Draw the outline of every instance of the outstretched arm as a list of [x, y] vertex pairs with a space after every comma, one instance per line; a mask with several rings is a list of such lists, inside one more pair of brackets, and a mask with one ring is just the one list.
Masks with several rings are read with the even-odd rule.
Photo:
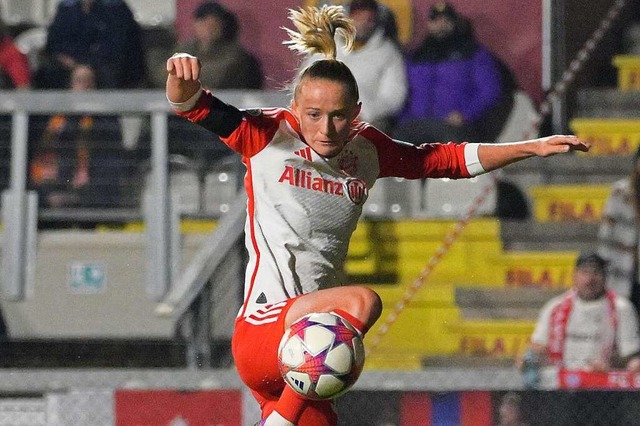
[[190, 99], [200, 90], [201, 86], [199, 78], [201, 67], [199, 59], [185, 53], [177, 53], [167, 60], [166, 67], [168, 74], [166, 85], [166, 94], [169, 101], [173, 103], [181, 103]]
[[545, 157], [561, 153], [572, 151], [581, 151], [585, 152], [589, 150], [590, 146], [587, 142], [582, 141], [575, 136], [567, 135], [555, 135], [531, 140], [509, 143], [487, 144], [480, 144], [478, 151], [478, 158], [484, 170], [489, 171], [500, 168], [512, 163], [534, 156]]

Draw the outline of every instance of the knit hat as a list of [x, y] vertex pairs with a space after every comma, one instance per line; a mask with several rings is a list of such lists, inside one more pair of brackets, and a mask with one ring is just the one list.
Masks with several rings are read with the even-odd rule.
[[459, 16], [453, 6], [445, 2], [439, 1], [431, 6], [429, 13], [429, 19], [433, 20], [441, 16], [445, 16], [452, 20], [456, 20]]
[[376, 11], [377, 13], [379, 6], [377, 0], [352, 0], [348, 7], [350, 12], [357, 10], [363, 10], [363, 9]]

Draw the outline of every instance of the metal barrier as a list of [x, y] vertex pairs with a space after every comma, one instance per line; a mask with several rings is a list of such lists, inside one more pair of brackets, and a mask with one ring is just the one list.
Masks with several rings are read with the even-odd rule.
[[[176, 208], [177, 203], [169, 191], [168, 150], [168, 118], [171, 113], [163, 91], [99, 91], [79, 93], [68, 91], [0, 91], [0, 115], [12, 116], [11, 138], [10, 185], [3, 195], [2, 212], [3, 217], [2, 262], [3, 272], [2, 289], [3, 303], [15, 306], [27, 302], [29, 293], [34, 291], [37, 265], [36, 257], [39, 234], [37, 227], [39, 213], [37, 198], [27, 187], [29, 130], [29, 120], [32, 115], [74, 114], [91, 115], [116, 115], [122, 117], [150, 115], [151, 151], [151, 177], [142, 212], [113, 211], [113, 217], [142, 218], [144, 223], [144, 262], [134, 262], [136, 268], [145, 271], [145, 279], [133, 278], [133, 283], [144, 282], [147, 302], [158, 303], [169, 297], [163, 306], [180, 306], [179, 313], [170, 317], [177, 327], [187, 325], [183, 333], [194, 347], [203, 347], [203, 341], [195, 345], [194, 340], [203, 333], [194, 328], [209, 330], [211, 320], [207, 316], [185, 317], [187, 311], [192, 314], [193, 303], [217, 266], [221, 264], [227, 254], [233, 255], [236, 247], [231, 244], [226, 252], [219, 252], [206, 247], [197, 255], [195, 263], [186, 269], [188, 278], [180, 277], [183, 240], [179, 230], [179, 213]], [[261, 106], [284, 106], [289, 98], [284, 91], [222, 91], [217, 93], [220, 98], [242, 108]], [[242, 236], [242, 227], [237, 225], [238, 220], [222, 220], [217, 229], [227, 242], [237, 241]], [[230, 216], [241, 220], [244, 210], [244, 195], [240, 195]], [[48, 332], [31, 328], [32, 324], [23, 330], [43, 339]], [[108, 218], [110, 213], [92, 211], [92, 215]], [[233, 278], [239, 287], [241, 282], [239, 274]], [[198, 288], [195, 294], [189, 289]], [[158, 317], [159, 322], [167, 321]], [[218, 258], [212, 262], [211, 256]], [[192, 360], [200, 358], [193, 355]], [[236, 263], [235, 268], [242, 267]]]
[[[518, 372], [512, 368], [467, 369], [463, 368], [432, 368], [427, 370], [411, 372], [389, 371], [365, 371], [352, 390], [336, 401], [341, 426], [426, 426], [430, 425], [491, 426], [496, 424], [559, 425], [637, 425], [639, 420], [640, 398], [636, 381], [630, 381], [624, 386], [620, 385], [620, 372], [601, 375], [619, 384], [607, 389], [589, 386], [602, 379], [598, 373], [564, 372], [581, 375], [583, 382], [569, 386], [560, 384], [558, 370], [550, 369], [545, 372], [546, 381], [540, 389], [526, 389]], [[36, 371], [6, 370], [0, 372], [0, 425], [57, 426], [93, 425], [98, 426], [145, 424], [227, 424], [252, 426], [260, 416], [257, 405], [233, 370], [87, 370], [67, 371], [45, 370]], [[499, 423], [515, 416], [522, 423]]]

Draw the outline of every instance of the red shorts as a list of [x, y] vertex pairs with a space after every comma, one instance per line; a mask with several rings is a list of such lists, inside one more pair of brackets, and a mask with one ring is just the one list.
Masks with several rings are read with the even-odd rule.
[[[232, 339], [232, 351], [237, 370], [244, 383], [249, 387], [260, 406], [262, 411], [262, 418], [266, 418], [275, 408], [277, 402], [286, 384], [279, 371], [277, 353], [279, 344], [285, 331], [284, 322], [288, 310], [295, 298], [273, 305], [269, 305], [247, 318], [237, 318]], [[309, 400], [297, 425], [302, 426], [331, 426], [337, 424], [337, 417], [333, 407], [333, 401], [317, 401]]]

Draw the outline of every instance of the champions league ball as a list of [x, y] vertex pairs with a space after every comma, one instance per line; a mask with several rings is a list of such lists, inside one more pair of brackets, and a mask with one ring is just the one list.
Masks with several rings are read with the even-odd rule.
[[333, 399], [344, 393], [355, 383], [361, 372], [364, 364], [364, 347], [360, 333], [344, 319], [334, 313], [312, 313], [303, 317], [291, 325], [285, 332], [279, 346], [278, 355], [280, 371], [286, 383], [299, 394], [308, 399], [318, 400]]

